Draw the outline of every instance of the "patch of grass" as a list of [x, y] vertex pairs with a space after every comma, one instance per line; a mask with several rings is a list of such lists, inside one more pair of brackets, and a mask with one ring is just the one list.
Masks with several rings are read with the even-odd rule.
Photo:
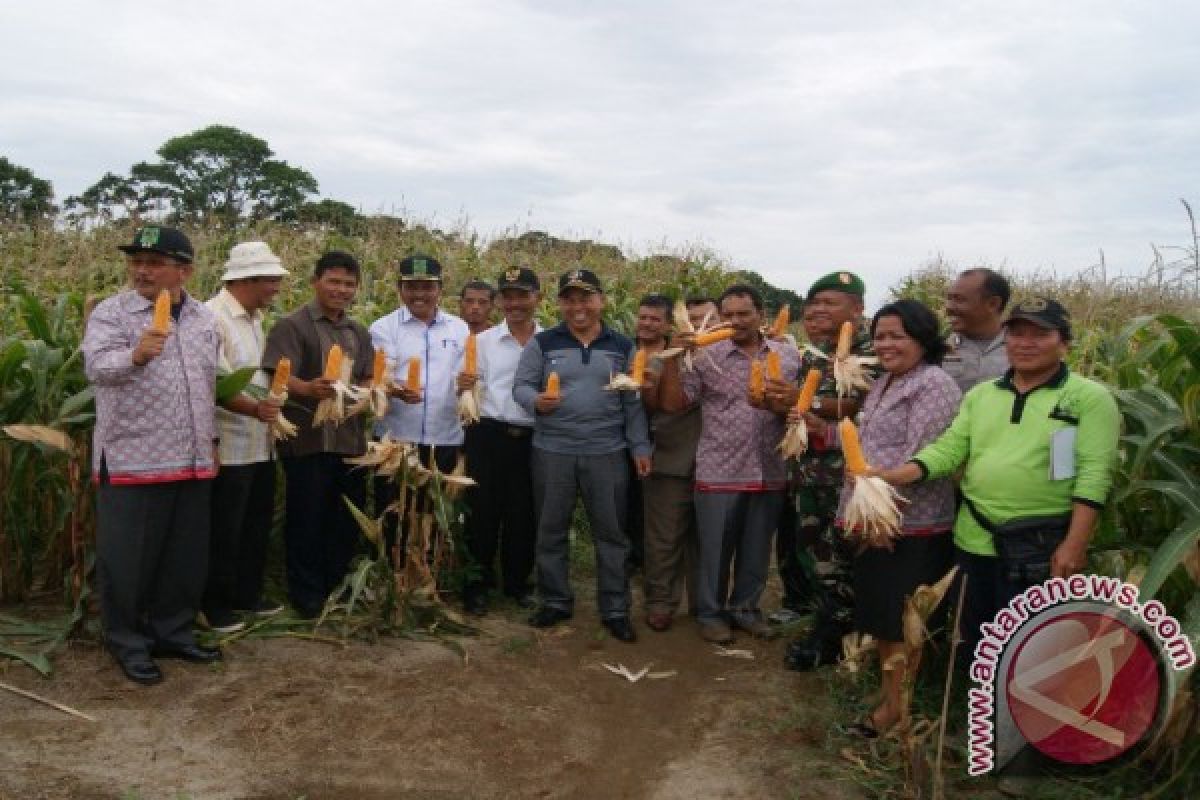
[[514, 657], [520, 657], [528, 655], [532, 650], [535, 643], [533, 639], [519, 636], [512, 636], [503, 640], [500, 645], [500, 649], [503, 654]]

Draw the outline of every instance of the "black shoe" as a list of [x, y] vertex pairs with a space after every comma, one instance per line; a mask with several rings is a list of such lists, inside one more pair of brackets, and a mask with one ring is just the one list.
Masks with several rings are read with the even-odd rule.
[[223, 657], [221, 650], [217, 648], [210, 648], [195, 644], [189, 645], [159, 645], [152, 649], [151, 656], [158, 658], [164, 658], [177, 659], [193, 663], [207, 664], [221, 661]]
[[629, 643], [637, 641], [636, 633], [628, 616], [623, 616], [605, 619], [602, 621], [604, 626], [612, 637], [620, 641]]
[[784, 665], [787, 669], [800, 672], [812, 671], [819, 667], [836, 664], [840, 655], [840, 641], [824, 637], [818, 638], [811, 636], [804, 639], [794, 641], [787, 648], [784, 658]]
[[543, 607], [528, 618], [528, 624], [536, 628], [547, 628], [552, 627], [560, 622], [570, 619], [573, 614], [559, 609], [548, 607]]
[[160, 669], [154, 662], [149, 660], [129, 661], [117, 659], [119, 665], [126, 677], [133, 682], [143, 685], [154, 685], [162, 682], [163, 674]]
[[535, 595], [531, 591], [517, 595], [508, 595], [508, 597], [517, 607], [528, 610], [531, 610], [537, 607], [537, 600]]
[[485, 595], [472, 595], [464, 599], [464, 611], [472, 616], [481, 617], [487, 615], [489, 608], [488, 603]]

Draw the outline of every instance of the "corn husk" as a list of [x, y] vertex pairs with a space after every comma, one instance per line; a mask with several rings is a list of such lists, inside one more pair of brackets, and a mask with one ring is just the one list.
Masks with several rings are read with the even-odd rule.
[[806, 420], [802, 416], [795, 422], [789, 422], [786, 429], [785, 434], [778, 448], [785, 459], [792, 458], [797, 458], [807, 451], [808, 443], [808, 434]]
[[905, 601], [902, 619], [902, 627], [906, 649], [909, 651], [909, 661], [916, 661], [928, 635], [926, 623], [941, 602], [949, 588], [959, 568], [955, 566], [933, 585], [920, 585]]
[[891, 550], [895, 539], [899, 534], [902, 517], [900, 506], [905, 500], [892, 486], [878, 476], [858, 475], [856, 479], [844, 513], [847, 536], [859, 540], [862, 548], [871, 547], [880, 547]]
[[875, 357], [866, 357], [854, 355], [849, 355], [843, 358], [835, 358], [833, 366], [833, 371], [839, 399], [845, 398], [856, 391], [867, 391], [871, 385], [871, 378], [867, 371], [867, 367], [875, 365], [879, 360]]
[[616, 373], [612, 375], [609, 383], [602, 388], [611, 391], [639, 391], [643, 386], [629, 375], [625, 373]]
[[337, 425], [349, 417], [366, 410], [370, 404], [368, 390], [350, 385], [353, 372], [353, 360], [343, 356], [340, 360], [339, 377], [333, 384], [335, 395], [331, 398], [322, 399], [315, 410], [313, 418], [313, 428], [318, 427], [327, 421]]
[[70, 437], [65, 433], [47, 426], [31, 424], [13, 424], [2, 427], [3, 432], [11, 438], [29, 443], [43, 445], [73, 455], [74, 448]]
[[462, 425], [467, 426], [480, 422], [482, 398], [483, 385], [478, 382], [470, 390], [458, 393], [457, 412]]
[[288, 394], [285, 390], [277, 393], [269, 392], [266, 399], [280, 408], [281, 412], [269, 425], [270, 432], [273, 440], [278, 441], [289, 439], [297, 435], [298, 431], [297, 427], [282, 414], [282, 409], [288, 399]]
[[842, 636], [842, 659], [837, 666], [842, 671], [852, 674], [856, 673], [865, 666], [868, 657], [876, 648], [876, 642], [870, 634], [855, 631]]

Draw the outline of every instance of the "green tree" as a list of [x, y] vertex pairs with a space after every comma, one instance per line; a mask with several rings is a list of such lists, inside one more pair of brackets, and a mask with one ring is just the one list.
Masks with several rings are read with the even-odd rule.
[[361, 233], [365, 228], [366, 219], [351, 205], [341, 201], [326, 198], [316, 202], [307, 202], [300, 206], [295, 219], [303, 225], [322, 226], [335, 230], [345, 235], [355, 235]]
[[102, 178], [79, 195], [70, 196], [65, 201], [64, 206], [72, 214], [97, 217], [106, 220], [111, 220], [117, 217], [119, 212], [123, 212], [124, 216], [135, 217], [147, 210], [147, 206], [136, 185], [129, 179], [107, 171]]
[[143, 202], [160, 196], [168, 201], [178, 217], [196, 220], [214, 218], [232, 226], [242, 218], [292, 220], [308, 196], [319, 191], [316, 179], [307, 171], [272, 158], [274, 154], [265, 140], [230, 126], [212, 125], [200, 130], [170, 139], [157, 150], [159, 163], [138, 163], [132, 167], [131, 176]]
[[10, 162], [7, 158], [0, 156], [0, 219], [32, 221], [43, 219], [54, 214], [57, 210], [53, 203], [53, 188], [50, 182], [39, 178], [29, 169]]

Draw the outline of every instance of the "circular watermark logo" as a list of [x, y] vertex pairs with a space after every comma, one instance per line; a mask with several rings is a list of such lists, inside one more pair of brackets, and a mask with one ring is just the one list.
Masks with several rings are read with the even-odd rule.
[[1033, 623], [1034, 627], [1020, 641], [1009, 662], [1003, 686], [1012, 720], [1026, 741], [1042, 753], [1063, 763], [1096, 764], [1118, 757], [1137, 745], [1152, 727], [1162, 707], [1164, 685], [1159, 651], [1139, 628], [1116, 613], [1074, 609], [1068, 605], [1054, 609]]

